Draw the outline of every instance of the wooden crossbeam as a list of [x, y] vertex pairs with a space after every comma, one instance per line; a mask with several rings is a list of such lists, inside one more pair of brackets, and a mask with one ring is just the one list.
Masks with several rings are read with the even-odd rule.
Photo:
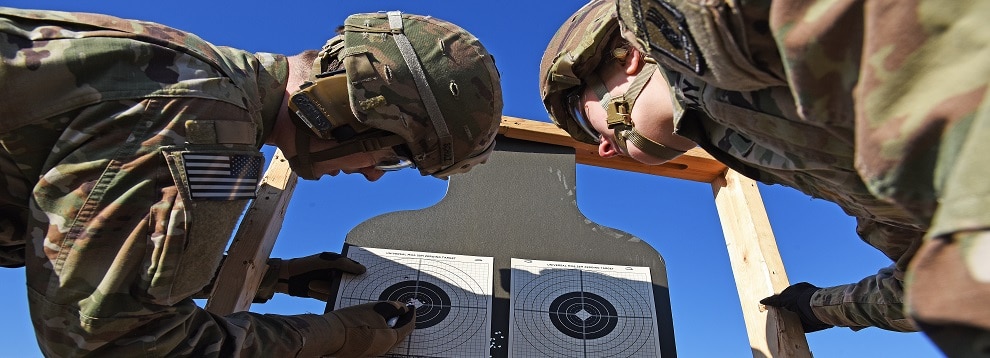
[[717, 161], [706, 152], [699, 148], [692, 149], [683, 155], [665, 164], [652, 166], [645, 165], [627, 157], [602, 158], [598, 154], [597, 146], [576, 141], [563, 130], [551, 123], [504, 116], [501, 122], [500, 133], [506, 137], [530, 141], [570, 147], [574, 148], [576, 152], [576, 161], [581, 164], [649, 174], [680, 179], [709, 183], [722, 175], [726, 169], [725, 165]]

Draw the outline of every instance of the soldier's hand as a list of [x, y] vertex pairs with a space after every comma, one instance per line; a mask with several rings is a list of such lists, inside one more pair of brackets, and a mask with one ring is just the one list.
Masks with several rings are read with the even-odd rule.
[[341, 272], [351, 274], [362, 274], [367, 270], [364, 266], [357, 262], [336, 253], [324, 252], [304, 257], [285, 260], [278, 263], [278, 279], [275, 285], [275, 291], [298, 297], [306, 297], [315, 298], [326, 302], [330, 295], [330, 289], [334, 272]]
[[799, 316], [803, 329], [805, 333], [813, 332], [833, 327], [834, 326], [823, 322], [815, 316], [811, 308], [811, 299], [813, 294], [820, 288], [804, 281], [790, 286], [784, 289], [781, 293], [762, 299], [759, 303], [769, 306], [782, 308], [795, 313]]
[[[330, 324], [330, 346], [335, 348], [330, 355], [334, 357], [366, 357], [383, 355], [400, 343], [413, 331], [415, 324], [415, 308], [396, 301], [382, 301], [369, 303], [338, 309], [325, 314]], [[392, 326], [389, 325], [389, 319], [397, 318]]]

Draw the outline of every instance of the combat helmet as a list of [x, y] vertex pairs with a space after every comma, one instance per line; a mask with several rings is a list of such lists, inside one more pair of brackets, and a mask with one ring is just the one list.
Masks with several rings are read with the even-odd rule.
[[618, 146], [625, 150], [626, 142], [655, 157], [670, 160], [685, 152], [661, 144], [641, 135], [636, 131], [629, 115], [642, 89], [659, 68], [655, 60], [644, 54], [645, 65], [624, 94], [613, 96], [594, 72], [606, 55], [622, 59], [628, 53], [606, 48], [616, 43], [611, 40], [620, 36], [615, 0], [592, 0], [576, 11], [558, 30], [552, 38], [542, 58], [540, 66], [540, 91], [543, 102], [552, 121], [576, 140], [590, 144], [598, 144], [600, 136], [585, 116], [576, 96], [587, 86], [594, 90], [608, 115], [606, 120], [609, 128], [614, 131]]
[[[452, 174], [466, 172], [475, 165], [485, 162], [493, 149], [503, 106], [500, 79], [493, 57], [472, 34], [452, 23], [432, 17], [392, 12], [353, 14], [346, 19], [340, 34], [327, 42], [314, 62], [311, 79], [290, 97], [289, 108], [296, 126], [308, 135], [297, 135], [298, 156], [288, 159], [301, 178], [315, 179], [311, 167], [312, 163], [356, 153], [391, 147], [401, 156], [411, 161], [421, 174], [444, 178]], [[307, 153], [310, 136], [339, 141], [340, 146], [314, 153]]]

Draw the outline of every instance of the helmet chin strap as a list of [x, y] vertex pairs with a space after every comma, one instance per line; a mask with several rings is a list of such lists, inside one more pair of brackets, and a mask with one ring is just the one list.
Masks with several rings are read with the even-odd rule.
[[607, 113], [606, 125], [614, 131], [614, 136], [618, 145], [624, 152], [628, 153], [627, 143], [631, 144], [640, 150], [656, 158], [666, 161], [672, 160], [685, 152], [664, 145], [644, 136], [636, 130], [630, 116], [633, 106], [653, 74], [658, 68], [657, 63], [646, 62], [641, 72], [635, 77], [626, 93], [612, 98], [604, 84], [595, 75], [589, 80], [589, 84], [601, 100], [602, 105]]
[[309, 152], [312, 135], [310, 131], [297, 127], [296, 136], [296, 147], [297, 155], [287, 159], [291, 168], [302, 178], [308, 180], [318, 180], [322, 173], [316, 174], [313, 170], [313, 164], [324, 161], [341, 157], [360, 152], [370, 152], [385, 148], [391, 148], [397, 145], [405, 143], [405, 139], [398, 135], [382, 135], [388, 132], [374, 130], [343, 142], [336, 146], [316, 152]]

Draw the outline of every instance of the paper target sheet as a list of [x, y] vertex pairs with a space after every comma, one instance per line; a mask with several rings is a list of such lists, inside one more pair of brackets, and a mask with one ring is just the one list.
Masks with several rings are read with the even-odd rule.
[[348, 257], [366, 266], [368, 272], [358, 276], [343, 275], [334, 308], [340, 308], [374, 301], [389, 300], [405, 302], [416, 306], [416, 328], [407, 339], [385, 357], [489, 357], [491, 325], [493, 257], [482, 257], [349, 246], [347, 253]]
[[651, 277], [649, 267], [620, 266], [520, 259], [512, 258], [511, 269], [509, 356], [514, 358], [547, 357], [660, 357], [660, 348]]

